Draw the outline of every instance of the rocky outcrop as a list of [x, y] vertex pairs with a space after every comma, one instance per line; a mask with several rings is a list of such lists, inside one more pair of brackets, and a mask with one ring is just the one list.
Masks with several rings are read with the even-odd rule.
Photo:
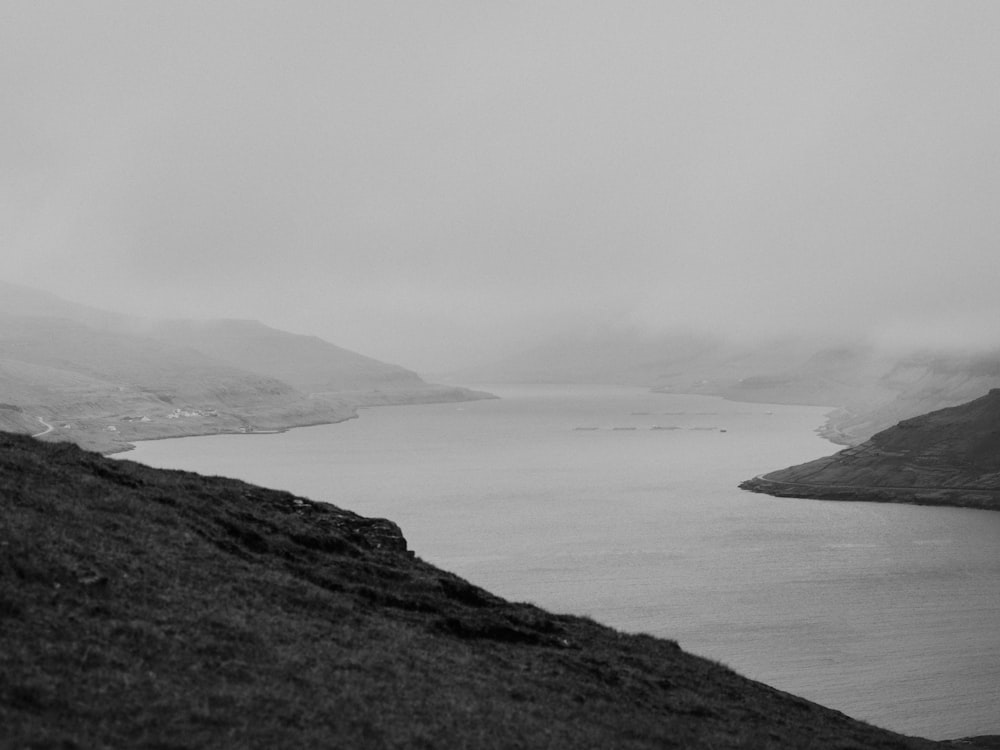
[[939, 410], [907, 420], [880, 432], [862, 444], [807, 463], [763, 475], [740, 484], [741, 488], [773, 495], [835, 500], [852, 500], [956, 506], [1000, 510], [1000, 389], [992, 389], [986, 395], [962, 405]]

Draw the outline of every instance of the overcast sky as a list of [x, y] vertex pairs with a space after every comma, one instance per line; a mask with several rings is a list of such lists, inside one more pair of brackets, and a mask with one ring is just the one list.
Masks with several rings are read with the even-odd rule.
[[747, 334], [805, 328], [863, 330], [895, 337], [971, 339], [1000, 336], [1000, 1], [809, 2], [528, 1], [186, 2], [0, 0], [0, 277], [97, 306], [152, 315], [251, 317], [428, 372], [480, 360], [562, 326], [628, 322], [650, 329], [691, 325]]

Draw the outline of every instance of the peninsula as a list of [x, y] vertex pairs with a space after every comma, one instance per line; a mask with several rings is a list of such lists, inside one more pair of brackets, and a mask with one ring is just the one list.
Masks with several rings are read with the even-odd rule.
[[878, 433], [862, 444], [816, 460], [756, 477], [741, 483], [740, 488], [773, 495], [831, 500], [848, 500], [956, 506], [1000, 511], [1000, 389], [994, 388], [985, 395], [962, 405], [941, 409], [903, 421]]

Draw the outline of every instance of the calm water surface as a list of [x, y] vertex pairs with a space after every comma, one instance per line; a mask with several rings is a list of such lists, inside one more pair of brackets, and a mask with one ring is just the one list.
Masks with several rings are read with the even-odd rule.
[[780, 499], [739, 491], [736, 483], [756, 474], [834, 452], [837, 448], [814, 435], [826, 409], [737, 403], [709, 397], [651, 394], [641, 389], [595, 386], [496, 386], [502, 400], [365, 410], [359, 420], [272, 435], [206, 437], [145, 442], [125, 457], [152, 465], [234, 476], [398, 522], [416, 554], [509, 599], [534, 602], [551, 610], [587, 615], [617, 628], [676, 639], [685, 649], [724, 662], [743, 674], [895, 731], [938, 739], [1000, 731], [1000, 512]]

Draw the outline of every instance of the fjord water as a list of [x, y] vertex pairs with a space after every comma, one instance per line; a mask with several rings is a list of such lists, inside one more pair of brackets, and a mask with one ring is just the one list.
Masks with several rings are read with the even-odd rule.
[[145, 442], [124, 457], [156, 466], [238, 477], [398, 522], [416, 554], [506, 598], [533, 602], [553, 611], [587, 615], [616, 628], [675, 639], [687, 650], [716, 659], [753, 678], [895, 731], [937, 739], [1000, 732], [1000, 513], [958, 509], [781, 499], [743, 492], [735, 486], [746, 477], [834, 452], [838, 448], [814, 435], [826, 409], [739, 403], [708, 397], [654, 394], [638, 388], [591, 386], [496, 386], [500, 400], [365, 410], [358, 420], [270, 435], [218, 436]]

